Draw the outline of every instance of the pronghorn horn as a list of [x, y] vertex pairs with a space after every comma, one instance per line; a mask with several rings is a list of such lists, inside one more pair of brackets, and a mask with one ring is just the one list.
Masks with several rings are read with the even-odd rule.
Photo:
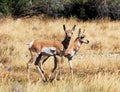
[[81, 29], [79, 29], [78, 37], [80, 37]]
[[72, 31], [74, 31], [76, 26], [75, 24], [72, 29]]
[[66, 30], [65, 24], [64, 23], [63, 28], [65, 32]]

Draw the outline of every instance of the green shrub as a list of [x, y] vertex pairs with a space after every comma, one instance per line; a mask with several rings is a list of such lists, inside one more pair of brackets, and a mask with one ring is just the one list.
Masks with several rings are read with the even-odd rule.
[[113, 19], [120, 19], [120, 0], [0, 0], [0, 13], [4, 14], [5, 16], [9, 15], [18, 16], [16, 17], [23, 16], [27, 16], [27, 15], [31, 16], [36, 15], [45, 14], [52, 17], [57, 17], [57, 18], [62, 16], [65, 17], [69, 17], [74, 16], [80, 19], [86, 20], [91, 19], [100, 18], [109, 17]]

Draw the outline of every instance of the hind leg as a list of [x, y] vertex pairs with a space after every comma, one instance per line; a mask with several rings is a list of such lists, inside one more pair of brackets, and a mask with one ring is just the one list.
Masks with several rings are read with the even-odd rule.
[[28, 61], [27, 66], [27, 79], [30, 80], [30, 66], [33, 62], [33, 58], [32, 58]]
[[36, 68], [40, 74], [43, 81], [46, 81], [46, 79], [44, 75], [44, 72], [41, 68], [42, 64], [41, 61], [42, 53], [40, 53], [38, 57], [36, 59], [35, 64]]
[[29, 49], [31, 56], [31, 57], [27, 64], [27, 79], [30, 80], [30, 65], [33, 63], [34, 59], [36, 56], [32, 54], [31, 50]]

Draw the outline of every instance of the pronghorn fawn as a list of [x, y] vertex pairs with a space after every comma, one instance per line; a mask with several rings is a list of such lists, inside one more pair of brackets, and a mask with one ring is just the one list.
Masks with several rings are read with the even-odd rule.
[[73, 34], [73, 32], [75, 29], [76, 25], [75, 24], [71, 30], [66, 30], [65, 24], [64, 26], [63, 24], [63, 29], [64, 29], [66, 36], [65, 34], [65, 38], [62, 42], [53, 40], [43, 40], [45, 41], [41, 40], [43, 41], [39, 40], [35, 40], [31, 42], [28, 44], [30, 53], [31, 53], [31, 57], [27, 64], [27, 70], [28, 74], [27, 72], [28, 79], [30, 79], [30, 64], [33, 63], [34, 58], [36, 59], [35, 61], [35, 65], [41, 76], [43, 81], [46, 81], [45, 74], [44, 76], [44, 71], [42, 67], [42, 65], [50, 56], [54, 56], [54, 67], [52, 71], [52, 73], [56, 70], [58, 61], [59, 61], [58, 58], [59, 57], [61, 57], [61, 61], [62, 59], [62, 58], [64, 52], [67, 48], [69, 44], [71, 38]]
[[81, 32], [81, 29], [79, 29], [78, 37], [75, 39], [73, 43], [69, 45], [69, 46], [65, 52], [64, 56], [68, 59], [68, 61], [70, 68], [71, 76], [73, 79], [73, 74], [72, 61], [73, 56], [75, 56], [75, 55], [78, 51], [83, 43], [88, 44], [89, 42], [86, 38], [85, 40], [84, 30], [82, 34]]

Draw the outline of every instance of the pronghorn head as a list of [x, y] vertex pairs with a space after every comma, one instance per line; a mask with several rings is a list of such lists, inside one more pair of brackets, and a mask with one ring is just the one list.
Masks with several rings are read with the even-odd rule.
[[73, 33], [73, 32], [75, 29], [76, 25], [74, 25], [72, 29], [68, 29], [67, 31], [64, 23], [63, 28], [66, 34], [66, 38], [70, 39], [72, 37]]
[[84, 35], [85, 29], [81, 34], [81, 29], [79, 29], [78, 38], [80, 43], [83, 43], [88, 44], [89, 42], [89, 40], [83, 38], [85, 38], [85, 33]]

